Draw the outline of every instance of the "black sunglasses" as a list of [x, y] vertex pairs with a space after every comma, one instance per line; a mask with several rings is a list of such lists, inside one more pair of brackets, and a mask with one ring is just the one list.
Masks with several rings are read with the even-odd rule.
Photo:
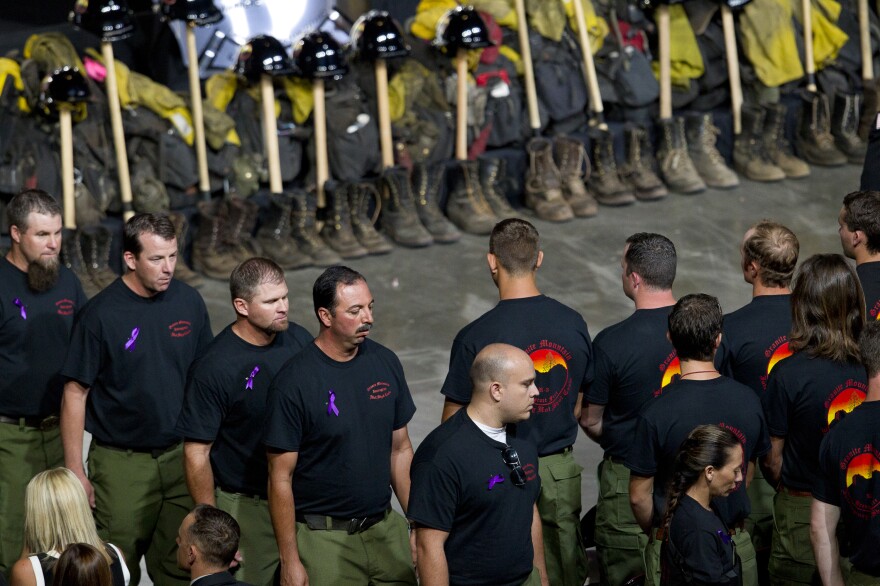
[[502, 452], [502, 458], [504, 462], [511, 470], [510, 478], [514, 485], [520, 487], [524, 486], [526, 479], [517, 451], [512, 446], [507, 446]]

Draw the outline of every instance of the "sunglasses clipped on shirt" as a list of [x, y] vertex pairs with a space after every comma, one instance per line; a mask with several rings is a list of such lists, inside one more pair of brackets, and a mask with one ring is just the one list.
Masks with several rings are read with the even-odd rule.
[[519, 456], [515, 448], [508, 446], [502, 451], [502, 458], [504, 462], [511, 470], [510, 477], [511, 480], [515, 486], [520, 487], [524, 486], [526, 481], [525, 474], [521, 465]]

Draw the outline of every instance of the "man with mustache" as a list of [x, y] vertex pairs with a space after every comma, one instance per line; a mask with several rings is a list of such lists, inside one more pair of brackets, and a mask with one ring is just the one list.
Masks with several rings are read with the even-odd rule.
[[229, 279], [231, 298], [237, 319], [222, 331], [191, 369], [177, 431], [184, 439], [185, 470], [189, 492], [196, 503], [214, 505], [235, 517], [242, 529], [240, 549], [243, 560], [236, 578], [261, 586], [271, 584], [278, 560], [267, 501], [268, 468], [261, 438], [270, 383], [279, 369], [304, 347], [312, 343], [313, 337], [301, 326], [288, 321], [288, 289], [283, 270], [272, 260], [258, 257], [245, 260], [233, 270]]
[[25, 487], [36, 473], [64, 464], [58, 426], [58, 415], [63, 382], [58, 374], [65, 357], [75, 313], [87, 300], [76, 276], [59, 262], [62, 234], [61, 207], [55, 199], [44, 191], [35, 189], [22, 191], [8, 203], [7, 212], [12, 248], [0, 262], [0, 416], [0, 528], [0, 574], [7, 574], [22, 552]]
[[416, 410], [399, 360], [392, 351], [367, 338], [373, 323], [373, 297], [363, 276], [348, 267], [338, 266], [326, 269], [313, 285], [314, 307], [320, 330], [317, 338], [279, 370], [270, 388], [264, 437], [269, 465], [269, 508], [280, 555], [280, 582], [285, 585], [394, 584], [415, 586], [416, 582], [407, 534], [407, 521], [390, 507], [392, 487], [404, 512], [408, 509], [413, 451], [406, 427]]

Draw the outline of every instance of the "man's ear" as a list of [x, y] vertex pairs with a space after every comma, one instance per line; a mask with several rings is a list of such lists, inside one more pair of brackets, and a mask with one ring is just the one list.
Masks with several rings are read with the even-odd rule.
[[247, 317], [249, 314], [248, 302], [243, 299], [239, 298], [235, 298], [233, 301], [233, 305], [235, 310], [237, 314]]
[[329, 328], [331, 325], [332, 316], [329, 310], [325, 308], [318, 308], [317, 315], [319, 320], [323, 326]]
[[11, 231], [9, 233], [11, 238], [16, 244], [20, 244], [21, 240], [21, 232], [17, 225], [12, 225], [9, 230]]
[[544, 256], [543, 251], [539, 251], [538, 254], [536, 263], [535, 268], [539, 268], [542, 264]]
[[489, 391], [490, 395], [495, 402], [501, 402], [503, 395], [503, 389], [501, 383], [497, 382], [492, 382], [490, 386]]
[[135, 271], [135, 261], [136, 259], [134, 254], [130, 251], [125, 251], [123, 254], [123, 259], [126, 266], [130, 271]]
[[498, 269], [498, 265], [496, 256], [492, 253], [487, 253], [487, 263], [490, 271], [493, 275], [497, 273]]

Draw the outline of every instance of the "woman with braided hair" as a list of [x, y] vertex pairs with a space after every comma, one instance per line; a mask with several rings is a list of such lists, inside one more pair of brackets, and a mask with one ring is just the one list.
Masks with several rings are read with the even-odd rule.
[[672, 482], [669, 488], [666, 513], [663, 525], [664, 540], [661, 553], [661, 585], [683, 585], [726, 584], [732, 586], [741, 585], [741, 570], [729, 529], [718, 515], [712, 504], [714, 498], [726, 496], [736, 489], [743, 478], [743, 447], [735, 434], [726, 428], [715, 425], [702, 425], [695, 428], [682, 444], [676, 457]]

